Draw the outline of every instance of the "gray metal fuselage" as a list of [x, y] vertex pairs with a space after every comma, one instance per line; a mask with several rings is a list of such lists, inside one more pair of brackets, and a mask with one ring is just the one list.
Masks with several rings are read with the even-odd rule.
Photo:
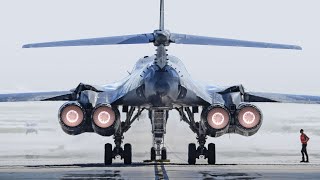
[[205, 105], [204, 96], [211, 100], [210, 95], [199, 85], [193, 81], [192, 81], [190, 76], [179, 59], [173, 56], [166, 56], [166, 60], [162, 67], [158, 65], [159, 58], [156, 56], [141, 58], [136, 64], [135, 68], [129, 76], [123, 83], [121, 87], [122, 91], [127, 91], [124, 96], [116, 100], [113, 104], [115, 105], [124, 103], [130, 106], [137, 106], [149, 108], [162, 108], [171, 109], [175, 107], [189, 106], [202, 104]]
[[151, 65], [146, 71], [144, 75], [144, 98], [145, 96], [147, 102], [151, 104], [154, 107], [172, 107], [172, 103], [173, 105], [178, 100], [180, 92], [179, 89], [180, 83], [180, 79], [177, 71], [170, 66], [167, 65], [162, 68], [156, 65]]

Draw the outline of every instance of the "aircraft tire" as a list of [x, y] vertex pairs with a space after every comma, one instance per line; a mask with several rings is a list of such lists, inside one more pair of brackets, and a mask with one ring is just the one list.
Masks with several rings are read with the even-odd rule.
[[124, 147], [124, 164], [125, 164], [127, 165], [132, 164], [132, 148], [131, 144], [125, 144]]
[[167, 158], [167, 151], [165, 147], [163, 147], [161, 151], [161, 160], [166, 160]]
[[156, 159], [156, 154], [155, 149], [153, 146], [151, 149], [151, 161], [155, 161]]
[[208, 164], [213, 165], [216, 163], [216, 157], [215, 148], [215, 144], [211, 143], [208, 145], [207, 157], [208, 159]]
[[196, 161], [197, 152], [196, 149], [196, 145], [194, 143], [190, 143], [188, 147], [188, 164], [191, 165], [195, 165]]
[[105, 165], [111, 165], [112, 163], [113, 153], [112, 149], [112, 145], [110, 143], [106, 143], [108, 144], [105, 144], [105, 150], [104, 161]]

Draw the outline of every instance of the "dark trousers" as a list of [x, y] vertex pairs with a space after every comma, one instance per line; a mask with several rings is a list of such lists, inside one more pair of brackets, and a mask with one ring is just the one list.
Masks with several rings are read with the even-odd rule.
[[305, 155], [306, 157], [306, 161], [309, 161], [307, 150], [307, 144], [302, 144], [301, 155], [302, 153], [302, 161], [305, 161]]

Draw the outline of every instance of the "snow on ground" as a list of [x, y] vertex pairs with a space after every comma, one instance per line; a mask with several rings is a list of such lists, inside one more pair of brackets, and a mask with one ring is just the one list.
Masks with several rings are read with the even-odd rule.
[[[11, 165], [67, 164], [78, 163], [103, 163], [103, 151], [104, 143], [113, 142], [112, 137], [102, 137], [93, 133], [89, 133], [76, 136], [70, 136], [64, 133], [61, 129], [57, 119], [57, 112], [62, 103], [56, 103], [41, 102], [37, 103], [4, 103], [0, 104], [0, 166]], [[264, 114], [264, 122], [261, 129], [256, 135], [249, 137], [245, 137], [235, 134], [227, 135], [217, 138], [208, 138], [208, 142], [212, 142], [216, 143], [217, 153], [217, 164], [294, 164], [299, 162], [301, 157], [300, 153], [301, 145], [299, 141], [299, 131], [302, 127], [311, 139], [308, 148], [310, 156], [310, 160], [312, 164], [320, 164], [320, 106], [312, 105], [270, 104], [257, 104], [262, 110]], [[165, 141], [168, 151], [168, 156], [173, 163], [187, 163], [187, 149], [188, 143], [196, 142], [195, 136], [185, 123], [180, 121], [177, 113], [173, 111], [170, 115], [167, 127], [167, 132]], [[124, 143], [131, 143], [133, 147], [133, 162], [140, 162], [151, 157], [149, 153], [152, 141], [151, 128], [150, 122], [145, 113], [132, 127], [125, 135]], [[206, 163], [206, 160], [199, 160], [198, 163]], [[119, 159], [115, 162], [121, 162]]]

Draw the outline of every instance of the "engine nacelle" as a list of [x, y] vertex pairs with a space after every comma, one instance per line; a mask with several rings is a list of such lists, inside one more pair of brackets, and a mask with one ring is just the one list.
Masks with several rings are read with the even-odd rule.
[[245, 136], [251, 136], [258, 132], [262, 124], [263, 118], [263, 116], [259, 108], [251, 104], [241, 104], [238, 108], [238, 109], [236, 113], [236, 124], [235, 133]]
[[62, 128], [64, 132], [70, 135], [77, 135], [82, 133], [85, 132], [86, 128], [86, 112], [84, 108], [77, 102], [68, 102], [66, 103], [60, 107], [58, 115], [59, 121]]
[[107, 104], [100, 104], [95, 107], [92, 112], [92, 127], [96, 133], [102, 136], [110, 136], [114, 135], [115, 131], [119, 128], [121, 123], [120, 118], [120, 113], [118, 109], [116, 108], [114, 108]]
[[231, 116], [229, 110], [223, 105], [218, 104], [214, 104], [203, 110], [201, 114], [201, 124], [206, 131], [207, 135], [211, 136], [212, 137], [217, 137], [221, 136], [227, 132], [229, 128], [229, 125], [231, 120]]

